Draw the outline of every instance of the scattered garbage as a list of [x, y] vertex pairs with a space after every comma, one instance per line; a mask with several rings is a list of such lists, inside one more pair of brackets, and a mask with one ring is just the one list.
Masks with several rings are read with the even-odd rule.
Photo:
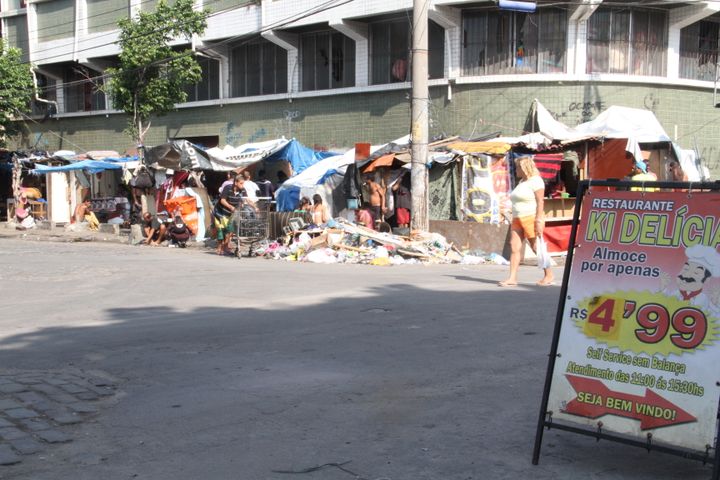
[[413, 264], [453, 264], [478, 265], [487, 263], [507, 264], [507, 260], [498, 254], [475, 251], [462, 252], [444, 237], [437, 233], [421, 232], [410, 232], [409, 237], [376, 231], [338, 217], [333, 221], [332, 226], [321, 228], [311, 225], [287, 230], [282, 240], [261, 242], [254, 250], [254, 254], [269, 259], [327, 264], [337, 263], [354, 264], [367, 264], [377, 266], [389, 266]]

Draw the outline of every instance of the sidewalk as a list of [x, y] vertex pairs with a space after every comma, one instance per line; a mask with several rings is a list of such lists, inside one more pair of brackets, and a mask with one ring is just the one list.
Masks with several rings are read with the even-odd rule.
[[[114, 225], [100, 224], [100, 231], [93, 231], [74, 225], [72, 229], [68, 228], [64, 225], [54, 225], [49, 222], [40, 222], [36, 228], [25, 230], [16, 230], [16, 224], [8, 222], [0, 222], [0, 239], [7, 238], [37, 241], [44, 241], [65, 243], [82, 242], [97, 242], [136, 245], [144, 240], [137, 225], [137, 231], [133, 233], [132, 229], [122, 229]], [[189, 241], [186, 247], [200, 249], [210, 248], [212, 247]]]

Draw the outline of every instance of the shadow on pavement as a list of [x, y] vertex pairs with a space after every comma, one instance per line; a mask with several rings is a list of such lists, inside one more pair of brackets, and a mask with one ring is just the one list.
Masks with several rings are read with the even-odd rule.
[[[59, 448], [56, 459], [39, 464], [25, 462], [17, 469], [38, 468], [33, 478], [123, 478], [134, 471], [143, 478], [336, 479], [352, 477], [334, 468], [293, 476], [272, 471], [300, 470], [327, 463], [353, 462], [344, 466], [365, 479], [569, 479], [584, 478], [683, 479], [707, 478], [711, 469], [689, 461], [562, 432], [546, 431], [540, 466], [531, 466], [530, 460], [557, 299], [557, 290], [544, 288], [468, 291], [466, 281], [496, 283], [482, 278], [449, 275], [459, 281], [455, 290], [434, 290], [399, 284], [359, 289], [355, 299], [339, 296], [298, 306], [278, 295], [266, 307], [228, 308], [218, 305], [182, 310], [167, 304], [106, 309], [97, 325], [74, 328], [43, 328], [34, 332], [6, 337], [0, 344], [0, 363], [4, 368], [39, 369], [69, 366], [107, 371], [122, 379], [123, 397], [116, 406], [99, 417], [97, 425], [88, 427], [87, 441]], [[107, 456], [107, 461], [78, 470], [75, 464], [60, 461], [69, 449], [82, 446]], [[189, 283], [173, 295], [200, 295]], [[312, 278], [297, 288], [312, 293]]]

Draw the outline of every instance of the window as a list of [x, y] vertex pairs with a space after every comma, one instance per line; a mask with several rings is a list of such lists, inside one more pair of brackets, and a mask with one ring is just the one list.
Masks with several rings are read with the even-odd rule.
[[287, 93], [287, 52], [280, 47], [268, 41], [258, 41], [234, 47], [231, 53], [231, 93], [233, 97], [283, 93]]
[[88, 32], [91, 33], [114, 30], [118, 28], [117, 22], [121, 19], [129, 17], [129, 4], [128, 0], [87, 0], [87, 10]]
[[27, 20], [25, 15], [19, 15], [21, 16], [7, 17], [5, 21], [7, 28], [3, 35], [5, 39], [11, 47], [19, 48], [22, 52], [21, 61], [26, 62], [28, 61], [28, 35]]
[[588, 20], [587, 73], [614, 73], [659, 76], [665, 75], [666, 65], [664, 53], [667, 47], [667, 12], [649, 11], [634, 9], [623, 9], [600, 8]]
[[75, 4], [74, 0], [52, 0], [54, 1], [40, 2], [36, 4], [37, 14], [37, 36], [40, 43], [63, 38], [72, 37], [74, 33], [75, 17]]
[[716, 21], [700, 21], [682, 29], [680, 45], [680, 77], [683, 78], [710, 81], [715, 81], [716, 75], [716, 65], [718, 61], [718, 55], [720, 31], [720, 24]]
[[220, 66], [218, 60], [202, 57], [195, 57], [202, 69], [202, 79], [197, 83], [189, 86], [185, 89], [188, 95], [186, 102], [190, 102], [216, 99], [220, 98]]
[[[409, 81], [410, 77], [409, 59], [411, 39], [410, 25], [407, 19], [370, 24], [371, 46], [370, 58], [371, 76], [371, 84], [379, 84]], [[429, 56], [428, 65], [430, 78], [444, 78], [444, 29], [433, 22], [429, 20], [428, 39]]]
[[65, 112], [72, 112], [95, 111], [105, 109], [105, 95], [96, 88], [93, 77], [97, 77], [99, 73], [84, 67], [72, 67], [66, 71], [64, 82]]
[[302, 35], [301, 40], [301, 56], [302, 90], [318, 90], [332, 88], [350, 87], [355, 85], [355, 45], [354, 41], [340, 33], [326, 32], [315, 33]]
[[466, 12], [463, 17], [463, 54], [462, 65], [463, 75], [486, 75], [520, 73], [546, 73], [565, 72], [566, 30], [567, 19], [566, 12], [560, 9], [549, 8], [530, 14], [517, 12], [487, 11]]

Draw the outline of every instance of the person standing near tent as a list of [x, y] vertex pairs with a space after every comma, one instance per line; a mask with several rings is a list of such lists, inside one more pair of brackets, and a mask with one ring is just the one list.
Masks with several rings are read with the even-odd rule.
[[378, 221], [382, 221], [382, 215], [385, 210], [385, 192], [381, 185], [373, 180], [372, 176], [368, 175], [366, 178], [366, 183], [368, 187], [370, 195], [370, 203], [371, 211], [376, 222]]
[[243, 170], [242, 173], [244, 180], [245, 180], [244, 187], [247, 197], [253, 202], [257, 202], [258, 194], [260, 189], [256, 183], [251, 180], [252, 176], [249, 170]]
[[[516, 171], [520, 181], [510, 195], [512, 206], [512, 221], [510, 233], [510, 242], [511, 252], [509, 277], [497, 285], [504, 287], [517, 286], [517, 274], [522, 254], [523, 242], [526, 238], [533, 251], [536, 251], [536, 238], [542, 237], [544, 226], [544, 195], [545, 185], [531, 157], [521, 157], [515, 160]], [[548, 286], [553, 284], [553, 273], [551, 268], [545, 268], [543, 278], [536, 284], [540, 286]]]
[[399, 228], [409, 228], [411, 217], [410, 213], [412, 204], [411, 194], [409, 189], [405, 184], [405, 176], [393, 185], [393, 190], [395, 195], [396, 223]]
[[232, 185], [227, 185], [223, 190], [213, 213], [216, 229], [217, 227], [217, 253], [220, 255], [229, 253], [228, 246], [231, 235], [231, 220], [234, 213], [244, 202], [243, 198], [245, 195], [244, 185], [245, 181], [241, 174], [237, 174]]
[[266, 170], [259, 170], [258, 174], [257, 185], [259, 188], [258, 197], [273, 200], [275, 192], [275, 185], [271, 181], [266, 178]]

